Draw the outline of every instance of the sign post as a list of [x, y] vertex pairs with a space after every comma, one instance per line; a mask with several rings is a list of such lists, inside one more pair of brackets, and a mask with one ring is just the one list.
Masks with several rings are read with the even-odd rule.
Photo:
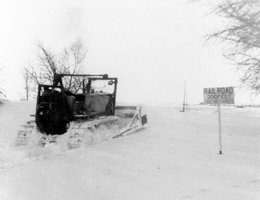
[[218, 123], [219, 137], [219, 154], [222, 154], [222, 133], [221, 118], [221, 105], [222, 104], [218, 103]]
[[204, 88], [203, 92], [204, 104], [211, 104], [216, 105], [217, 103], [218, 111], [218, 123], [219, 141], [219, 152], [220, 156], [223, 152], [222, 151], [222, 134], [221, 115], [221, 104], [234, 104], [234, 88], [232, 87], [220, 87], [216, 88]]

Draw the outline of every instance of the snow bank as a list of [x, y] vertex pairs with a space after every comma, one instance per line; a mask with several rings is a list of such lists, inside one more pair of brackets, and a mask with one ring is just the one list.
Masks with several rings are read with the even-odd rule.
[[0, 104], [0, 132], [1, 138], [0, 143], [0, 147], [7, 147], [11, 145], [14, 141], [17, 132], [26, 121], [34, 119], [29, 115], [36, 113], [35, 112], [35, 103], [34, 101], [26, 102], [5, 101], [4, 104]]
[[[25, 200], [42, 199], [68, 200], [75, 199], [132, 199], [163, 199], [167, 200], [178, 199], [198, 199], [202, 200], [215, 199], [235, 200], [254, 199], [260, 199], [260, 179], [259, 175], [260, 163], [259, 158], [260, 112], [256, 109], [223, 109], [223, 155], [218, 155], [217, 114], [215, 108], [201, 109], [191, 109], [184, 113], [175, 108], [153, 107], [148, 108], [150, 128], [129, 136], [101, 143], [80, 149], [62, 152], [54, 146], [50, 146], [44, 150], [40, 149], [31, 151], [32, 155], [28, 156], [30, 151], [16, 150], [14, 154], [8, 145], [12, 145], [13, 133], [19, 126], [18, 122], [25, 120], [25, 115], [20, 112], [15, 112], [18, 108], [22, 109], [29, 105], [10, 103], [1, 108], [0, 118], [2, 125], [0, 133], [2, 137], [1, 144], [6, 144], [1, 148], [0, 160], [9, 160], [12, 166], [3, 166], [0, 170], [0, 199], [8, 200], [13, 199]], [[17, 117], [15, 121], [10, 120], [9, 115]], [[11, 156], [3, 157], [9, 152]], [[25, 108], [24, 112], [29, 113]]]

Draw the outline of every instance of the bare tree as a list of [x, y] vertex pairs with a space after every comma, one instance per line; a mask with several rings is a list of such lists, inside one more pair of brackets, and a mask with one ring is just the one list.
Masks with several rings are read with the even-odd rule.
[[[0, 99], [6, 98], [5, 92], [3, 88], [1, 86], [0, 88]], [[0, 71], [2, 71], [2, 68], [0, 68]], [[1, 104], [1, 99], [0, 102]]]
[[[37, 46], [39, 51], [38, 53], [38, 57], [40, 72], [38, 72], [37, 77], [40, 82], [51, 83], [52, 83], [54, 75], [57, 71], [57, 62], [55, 56], [51, 51], [46, 49], [40, 42]], [[35, 71], [37, 70], [32, 70]]]
[[27, 100], [29, 100], [30, 92], [30, 91], [32, 84], [29, 83], [31, 83], [30, 74], [28, 70], [29, 69], [25, 67], [24, 69], [24, 73], [23, 75], [25, 87], [24, 90], [25, 88], [25, 100], [29, 101]]
[[[84, 47], [83, 42], [79, 39], [78, 39], [68, 48], [64, 48], [60, 61], [60, 67], [58, 71], [59, 73], [70, 74], [75, 74], [80, 73], [83, 67], [83, 62], [86, 56], [87, 52]], [[82, 81], [77, 80], [80, 78], [76, 77], [69, 77], [63, 81], [65, 81], [65, 87], [68, 89], [73, 90], [76, 92], [80, 87], [80, 85]]]
[[27, 66], [23, 68], [23, 73], [24, 87], [25, 95], [24, 100], [28, 101], [32, 96], [32, 95], [36, 90], [38, 84], [40, 83], [38, 79], [37, 80], [37, 75], [35, 71], [34, 71], [32, 66], [29, 61]]
[[225, 50], [224, 55], [227, 58], [232, 61], [235, 67], [238, 71], [242, 72], [241, 83], [242, 86], [245, 86], [253, 90], [256, 94], [260, 93], [260, 0], [221, 0], [223, 1], [218, 1], [213, 11], [216, 15], [223, 17], [227, 22], [223, 29], [217, 31], [206, 36], [208, 40], [216, 39], [221, 41], [227, 43], [229, 48]]
[[[83, 67], [83, 62], [86, 56], [87, 51], [86, 51], [82, 41], [78, 39], [68, 47], [64, 49], [60, 55], [56, 55], [52, 52], [44, 47], [41, 43], [38, 43], [37, 48], [38, 48], [37, 61], [34, 65], [30, 64], [25, 68], [24, 76], [26, 96], [30, 97], [26, 94], [33, 88], [35, 88], [35, 85], [42, 84], [52, 84], [53, 82], [54, 74], [59, 73], [69, 74], [73, 74], [80, 73]], [[67, 89], [71, 89], [76, 91], [80, 88], [79, 81], [74, 77], [70, 77], [65, 80], [64, 84]]]

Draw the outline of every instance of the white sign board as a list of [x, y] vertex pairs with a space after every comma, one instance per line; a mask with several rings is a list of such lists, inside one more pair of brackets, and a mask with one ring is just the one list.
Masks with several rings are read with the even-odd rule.
[[204, 104], [234, 104], [234, 88], [232, 87], [218, 87], [216, 88], [204, 88], [203, 93]]

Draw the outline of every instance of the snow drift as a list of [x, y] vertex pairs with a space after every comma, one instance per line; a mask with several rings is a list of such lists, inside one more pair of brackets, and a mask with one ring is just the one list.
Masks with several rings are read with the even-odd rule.
[[29, 114], [33, 114], [35, 102], [7, 102], [0, 107], [0, 198], [5, 200], [16, 199], [28, 200], [33, 199], [118, 199], [201, 199], [223, 199], [228, 200], [259, 199], [259, 194], [260, 179], [259, 175], [260, 163], [259, 157], [260, 109], [238, 108], [223, 108], [222, 112], [223, 120], [223, 155], [218, 154], [217, 114], [215, 107], [194, 107], [183, 113], [176, 108], [168, 107], [148, 107], [148, 114], [151, 127], [132, 135], [112, 140], [108, 140], [98, 144], [70, 151], [65, 151], [59, 146], [50, 146], [46, 148], [18, 149], [13, 147], [15, 137], [20, 125], [29, 119]]

